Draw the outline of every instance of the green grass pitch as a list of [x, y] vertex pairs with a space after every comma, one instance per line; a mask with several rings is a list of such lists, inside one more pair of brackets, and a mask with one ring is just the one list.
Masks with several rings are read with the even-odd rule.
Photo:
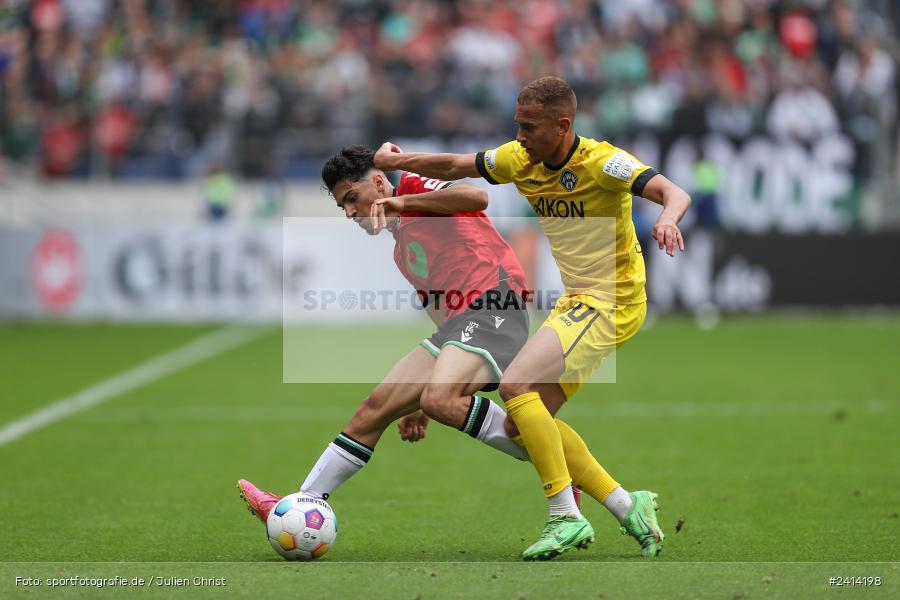
[[[282, 331], [274, 327], [246, 344], [0, 446], [0, 597], [102, 597], [127, 594], [137, 597], [464, 598], [624, 598], [899, 597], [900, 567], [897, 561], [900, 526], [900, 315], [877, 316], [789, 315], [726, 319], [715, 331], [700, 331], [688, 319], [666, 318], [641, 333], [618, 353], [616, 385], [589, 385], [560, 414], [581, 433], [597, 457], [626, 488], [660, 492], [660, 520], [668, 535], [663, 557], [641, 560], [636, 542], [620, 535], [612, 518], [589, 497], [582, 504], [598, 535], [594, 546], [543, 564], [525, 564], [517, 557], [544, 523], [546, 507], [533, 469], [433, 422], [425, 441], [404, 444], [390, 428], [369, 465], [330, 499], [341, 523], [336, 544], [323, 560], [311, 564], [286, 563], [267, 546], [262, 526], [246, 513], [233, 485], [240, 476], [280, 493], [294, 491], [325, 445], [340, 431], [368, 385], [282, 384]], [[0, 426], [213, 330], [212, 326], [137, 326], [29, 324], [0, 326]], [[352, 331], [352, 340], [370, 344], [372, 356], [391, 361], [417, 341], [415, 328], [371, 327]], [[48, 577], [118, 577], [149, 580], [143, 588], [49, 587]], [[828, 586], [828, 577], [881, 577], [880, 587]], [[226, 579], [226, 588], [193, 586], [194, 576]], [[161, 586], [155, 577], [188, 579], [187, 586]], [[41, 578], [42, 586], [16, 585], [16, 576]]]

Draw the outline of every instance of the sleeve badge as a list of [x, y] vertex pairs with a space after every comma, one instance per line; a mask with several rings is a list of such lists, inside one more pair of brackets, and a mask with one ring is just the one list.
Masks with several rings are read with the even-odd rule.
[[626, 152], [618, 151], [604, 165], [603, 170], [606, 174], [614, 178], [627, 182], [631, 180], [636, 165], [634, 161]]

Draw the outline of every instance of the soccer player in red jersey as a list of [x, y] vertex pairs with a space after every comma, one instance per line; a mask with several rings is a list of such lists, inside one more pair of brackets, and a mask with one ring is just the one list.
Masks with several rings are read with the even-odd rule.
[[[369, 234], [381, 233], [371, 215], [377, 202], [388, 214], [387, 228], [395, 239], [394, 263], [414, 288], [438, 330], [399, 361], [361, 406], [347, 427], [335, 441], [335, 445], [364, 463], [384, 429], [395, 419], [422, 409], [425, 415], [416, 414], [401, 423], [403, 438], [413, 438], [423, 434], [426, 415], [475, 436], [485, 435], [484, 441], [521, 459], [527, 457], [508, 436], [499, 421], [506, 414], [495, 404], [475, 392], [496, 390], [502, 372], [528, 338], [528, 317], [522, 297], [526, 289], [525, 275], [514, 253], [481, 210], [487, 205], [486, 193], [476, 187], [426, 178], [403, 172], [395, 189], [380, 170], [374, 168], [374, 150], [359, 145], [346, 148], [326, 162], [321, 176], [339, 208]], [[331, 493], [317, 482], [317, 466], [300, 490], [318, 495]]]

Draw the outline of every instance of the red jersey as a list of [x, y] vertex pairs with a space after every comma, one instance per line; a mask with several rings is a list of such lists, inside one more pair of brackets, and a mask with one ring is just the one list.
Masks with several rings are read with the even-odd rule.
[[[474, 300], [487, 291], [504, 285], [521, 298], [527, 287], [524, 271], [513, 251], [495, 228], [485, 213], [475, 212], [447, 215], [405, 210], [391, 230], [395, 239], [394, 260], [403, 275], [417, 290], [420, 298], [436, 308], [444, 321], [465, 311]], [[407, 195], [435, 191], [450, 186], [451, 182], [426, 178], [413, 173], [403, 172], [394, 195]]]

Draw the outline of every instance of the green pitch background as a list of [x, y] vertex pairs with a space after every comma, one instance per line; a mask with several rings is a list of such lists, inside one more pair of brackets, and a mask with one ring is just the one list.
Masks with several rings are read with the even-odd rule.
[[[626, 488], [660, 492], [660, 521], [668, 536], [663, 557], [641, 560], [636, 542], [619, 535], [613, 519], [589, 497], [582, 504], [598, 535], [594, 546], [545, 564], [523, 564], [517, 558], [543, 526], [546, 508], [534, 470], [434, 422], [425, 440], [415, 445], [401, 443], [393, 428], [385, 434], [370, 465], [330, 499], [341, 521], [337, 543], [320, 563], [284, 563], [266, 544], [262, 526], [247, 515], [233, 485], [240, 476], [280, 493], [294, 491], [321, 451], [347, 421], [367, 385], [283, 385], [281, 329], [273, 328], [238, 348], [120, 396], [0, 447], [0, 595], [187, 597], [315, 597], [454, 598], [809, 597], [837, 596], [896, 597], [900, 594], [900, 566], [897, 561], [900, 526], [900, 315], [857, 317], [785, 315], [725, 320], [716, 330], [704, 332], [687, 319], [665, 319], [640, 334], [618, 353], [616, 385], [590, 385], [560, 415], [581, 433], [598, 458]], [[209, 332], [215, 327], [28, 325], [0, 325], [0, 426]], [[71, 588], [49, 590], [46, 577], [225, 577], [228, 587]], [[327, 333], [371, 345], [372, 359], [390, 362], [415, 343], [419, 329], [373, 327]], [[828, 587], [831, 577], [880, 576], [880, 587]], [[41, 577], [41, 587], [16, 586], [15, 577]], [[323, 331], [310, 330], [311, 343]]]

